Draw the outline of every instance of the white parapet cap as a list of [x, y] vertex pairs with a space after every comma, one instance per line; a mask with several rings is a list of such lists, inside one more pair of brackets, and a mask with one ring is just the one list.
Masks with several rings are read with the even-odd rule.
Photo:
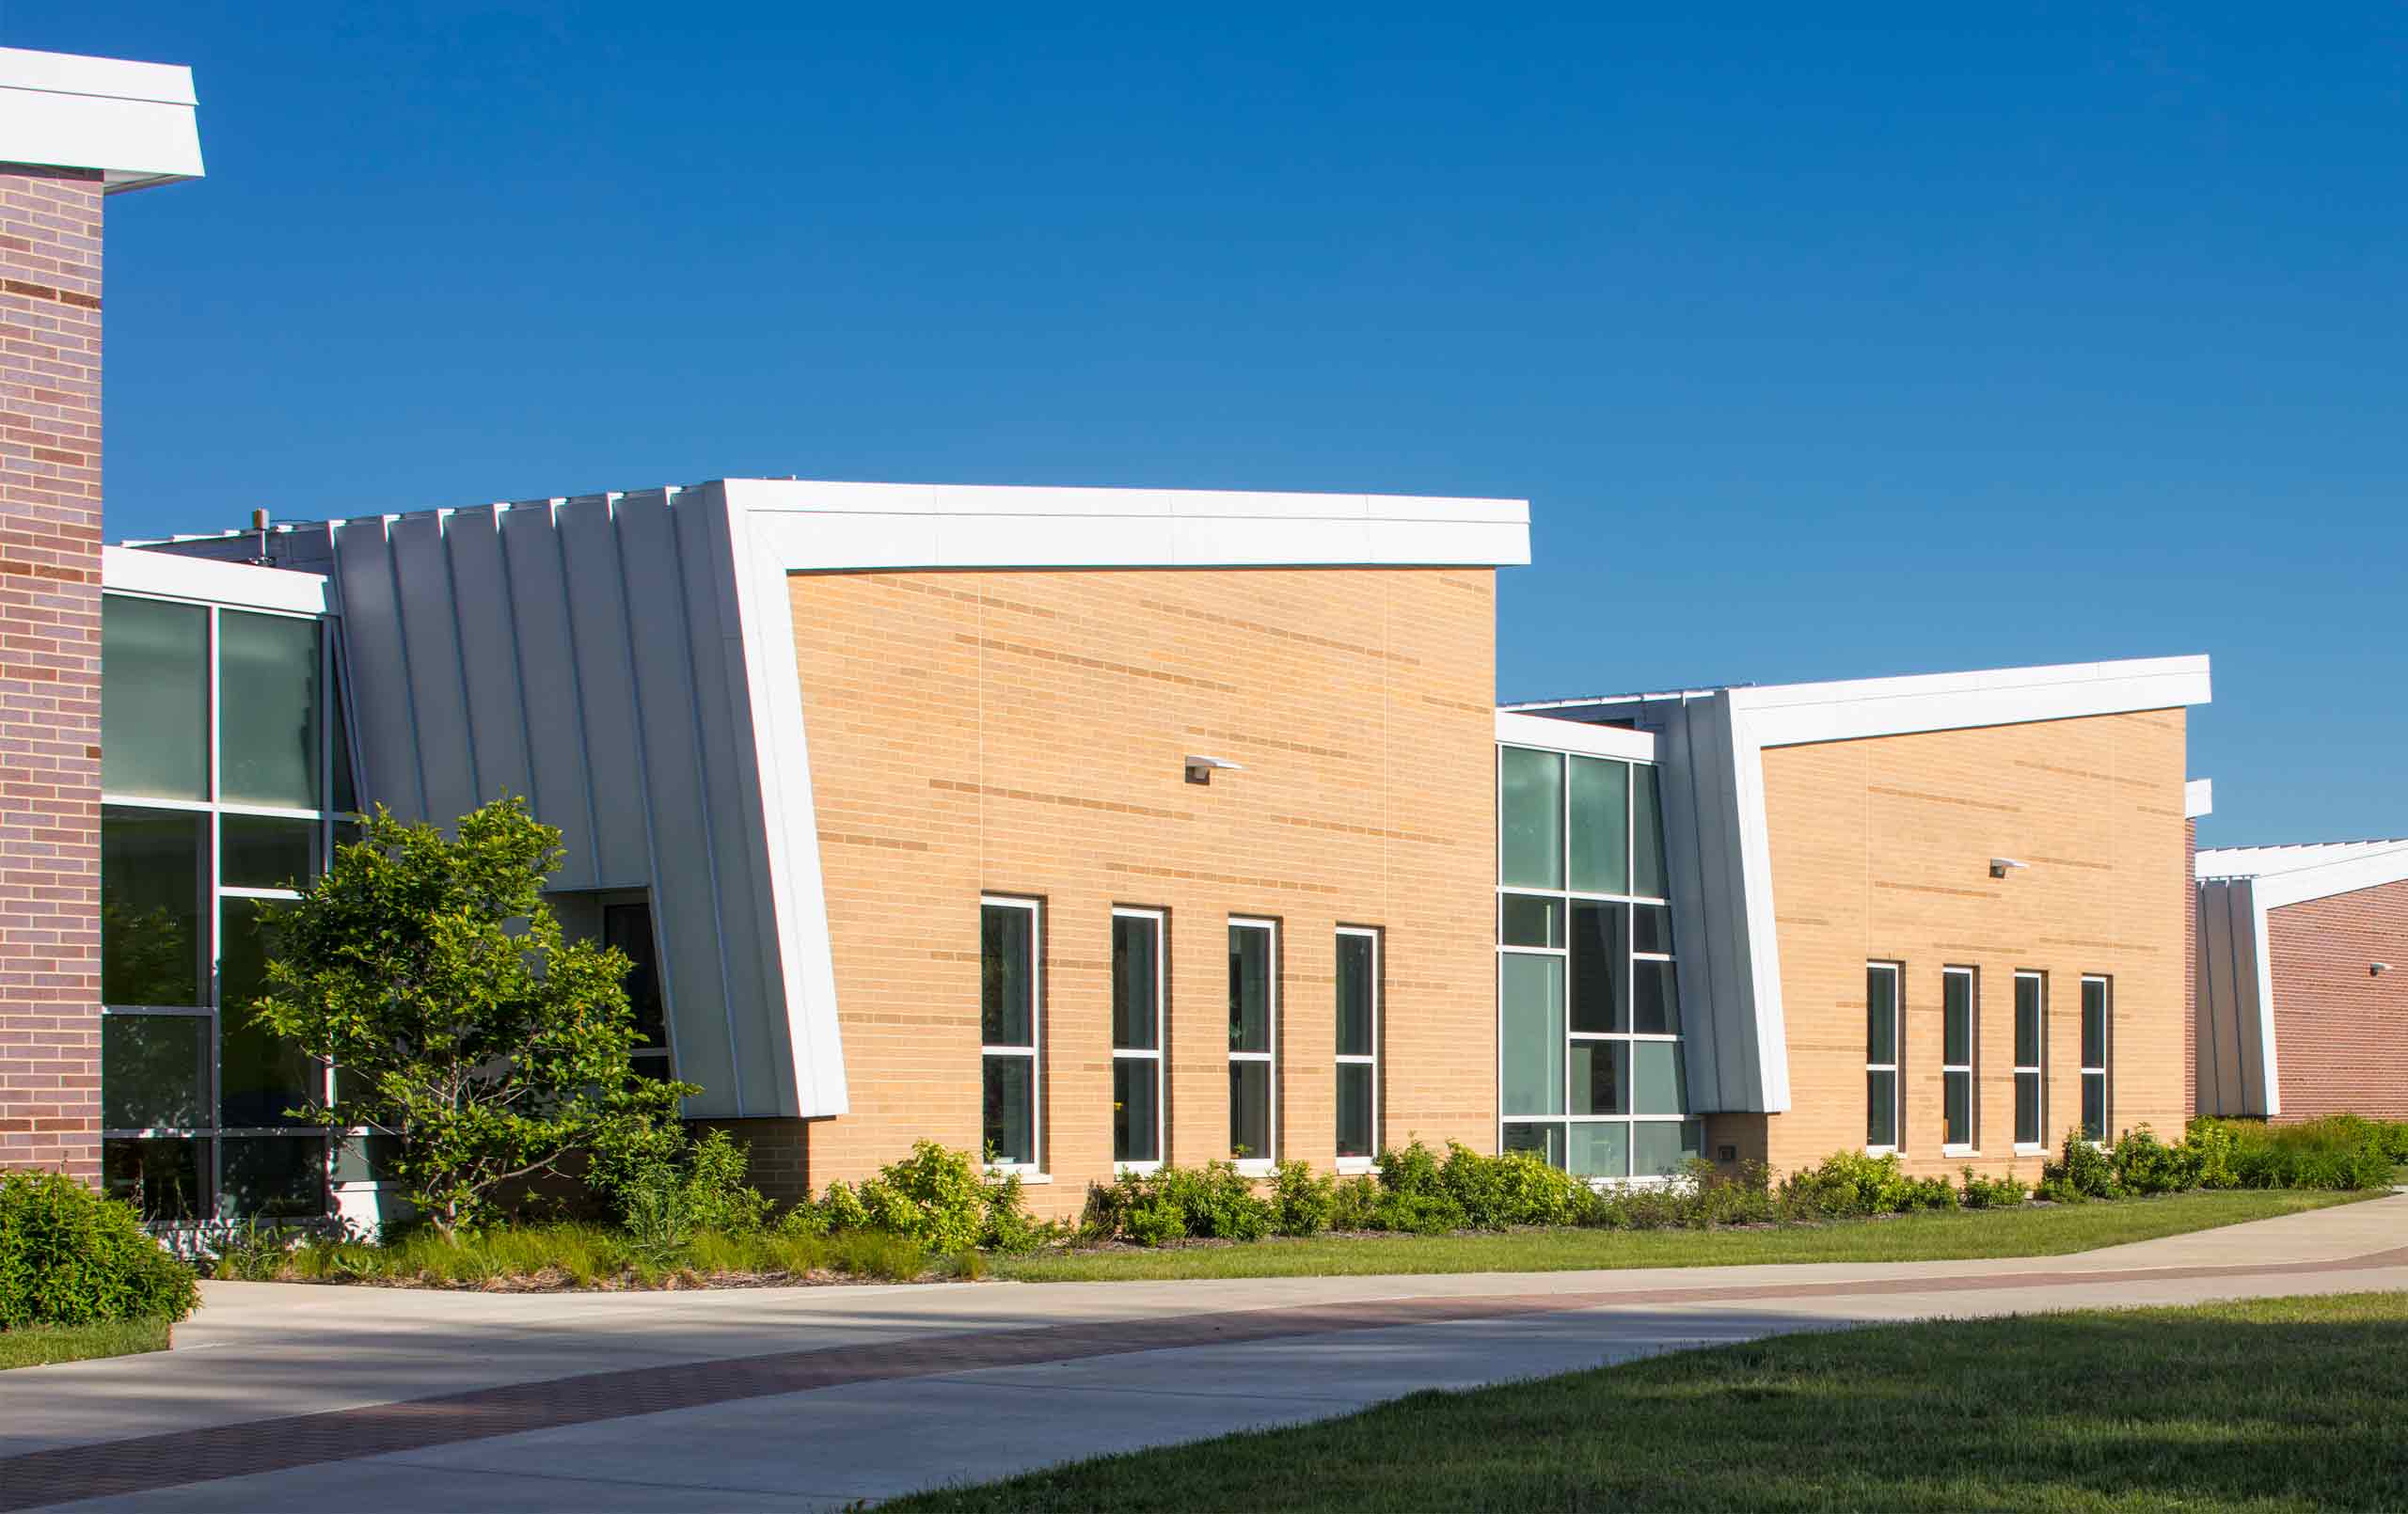
[[[1527, 500], [1394, 496], [1080, 487], [965, 485], [730, 479], [671, 490], [673, 498], [718, 488], [753, 546], [795, 572], [1075, 568], [1346, 566], [1501, 567], [1530, 561]], [[131, 544], [170, 546], [248, 535], [230, 530]], [[562, 500], [472, 506], [479, 511], [517, 509]], [[277, 532], [341, 521], [280, 524]]]
[[2201, 849], [2194, 859], [2194, 876], [2202, 882], [2248, 880], [2255, 883], [2257, 906], [2262, 909], [2322, 898], [2408, 879], [2408, 837], [2337, 843]]
[[107, 193], [202, 177], [203, 169], [196, 118], [197, 102], [191, 71], [187, 67], [0, 47], [0, 162], [99, 171]]
[[1499, 709], [1495, 718], [1495, 732], [1497, 744], [1653, 764], [1656, 759], [1657, 736], [1650, 732]]
[[1504, 707], [1510, 711], [1590, 719], [1617, 709], [1637, 711], [1653, 702], [1726, 695], [1734, 714], [1744, 717], [1757, 746], [1769, 747], [2182, 707], [2210, 702], [2210, 658], [2192, 655], [1778, 686], [1739, 685], [1520, 703]]
[[2195, 819], [2210, 815], [2213, 812], [2213, 784], [2210, 779], [2194, 779], [2186, 781], [2184, 791], [2184, 814], [2186, 819]]
[[103, 587], [104, 591], [292, 614], [323, 615], [331, 608], [327, 578], [316, 573], [114, 545], [103, 547]]

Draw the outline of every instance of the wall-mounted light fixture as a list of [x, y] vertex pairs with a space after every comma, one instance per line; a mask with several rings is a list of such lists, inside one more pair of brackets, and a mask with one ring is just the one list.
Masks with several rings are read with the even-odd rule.
[[1213, 770], [1245, 771], [1243, 765], [1224, 759], [1211, 756], [1190, 754], [1183, 758], [1185, 781], [1193, 784], [1209, 785]]
[[2378, 961], [2370, 963], [2370, 976], [2380, 976], [2389, 970], [2391, 965], [2386, 962]]
[[2023, 861], [2004, 857], [1992, 857], [1989, 860], [1989, 875], [1994, 878], [2005, 878], [2010, 870], [2027, 869], [2029, 864]]

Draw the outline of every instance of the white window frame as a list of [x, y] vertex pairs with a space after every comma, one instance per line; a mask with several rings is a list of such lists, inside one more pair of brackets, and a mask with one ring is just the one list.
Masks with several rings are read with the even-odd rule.
[[1378, 1055], [1382, 1043], [1382, 932], [1376, 927], [1337, 926], [1336, 938], [1361, 938], [1370, 943], [1370, 957], [1368, 983], [1370, 1001], [1370, 1054], [1337, 1053], [1334, 1060], [1338, 1066], [1361, 1065], [1370, 1069], [1370, 1153], [1360, 1157], [1335, 1156], [1336, 1170], [1347, 1174], [1370, 1173], [1376, 1167], [1376, 1154], [1381, 1148], [1381, 1123], [1382, 1106]]
[[1234, 1160], [1238, 1171], [1249, 1176], [1270, 1176], [1278, 1159], [1280, 1131], [1278, 1051], [1280, 1044], [1281, 978], [1280, 938], [1277, 920], [1263, 917], [1229, 916], [1227, 923], [1229, 931], [1260, 930], [1269, 936], [1270, 959], [1267, 1050], [1257, 1052], [1227, 1051], [1229, 1064], [1259, 1063], [1268, 1067], [1268, 1119], [1270, 1148], [1266, 1153]]
[[2077, 1053], [2083, 1060], [2080, 1068], [2083, 1095], [2086, 1097], [2088, 1080], [2095, 1076], [2100, 1082], [2100, 1130], [2092, 1143], [2104, 1150], [2115, 1139], [2112, 1076], [2114, 1026], [2113, 1005], [2114, 1000], [2113, 977], [2107, 974], [2086, 973], [2080, 977], [2083, 999], [2092, 984], [2099, 985], [2101, 1003], [2100, 1050], [2102, 1061], [2095, 1066], [2086, 1061], [2086, 1047], [2078, 1046]]
[[1113, 1162], [1116, 1174], [1147, 1174], [1159, 1171], [1167, 1156], [1166, 1137], [1168, 1095], [1164, 1044], [1166, 1031], [1167, 912], [1162, 908], [1115, 906], [1111, 912], [1112, 919], [1138, 919], [1151, 923], [1155, 935], [1154, 1046], [1151, 1050], [1112, 1048], [1112, 1060], [1150, 1061], [1155, 1065], [1155, 1159]]
[[984, 1163], [988, 1171], [998, 1174], [1017, 1174], [1025, 1178], [1040, 1177], [1047, 1170], [1044, 1119], [1044, 925], [1042, 901], [1033, 898], [982, 892], [979, 899], [981, 914], [981, 971], [983, 980], [983, 913], [990, 907], [1025, 910], [1030, 921], [1029, 1008], [1029, 1043], [1025, 1047], [986, 1044], [981, 1026], [981, 1156], [985, 1145], [983, 1126], [984, 1064], [989, 1057], [1021, 1058], [1030, 1063], [1030, 1145], [1034, 1159], [1029, 1162], [998, 1161]]
[[[1590, 1033], [1570, 1030], [1570, 1000], [1563, 1004], [1565, 1029], [1560, 1112], [1552, 1115], [1506, 1115], [1503, 1107], [1504, 1044], [1501, 965], [1497, 980], [1496, 1149], [1502, 1152], [1508, 1126], [1552, 1126], [1563, 1135], [1567, 1166], [1571, 1128], [1576, 1125], [1620, 1125], [1625, 1128], [1627, 1160], [1636, 1161], [1639, 1125], [1696, 1126], [1703, 1148], [1703, 1116], [1695, 1112], [1673, 1115], [1641, 1114], [1635, 1112], [1619, 1115], [1581, 1115], [1570, 1112], [1574, 1050], [1586, 1042], [1622, 1042], [1627, 1049], [1634, 1077], [1640, 1043], [1671, 1044], [1678, 1056], [1684, 1034], [1638, 1032], [1635, 974], [1640, 962], [1677, 963], [1677, 954], [1638, 953], [1635, 941], [1639, 908], [1653, 906], [1671, 909], [1671, 897], [1628, 891], [1619, 893], [1571, 889], [1571, 787], [1574, 760], [1588, 758], [1618, 763], [1624, 767], [1624, 890], [1635, 890], [1639, 836], [1639, 769], [1649, 768], [1660, 778], [1660, 765], [1650, 757], [1542, 746], [1524, 741], [1501, 740], [1497, 743], [1493, 810], [1498, 852], [1491, 867], [1497, 875], [1495, 938], [1499, 959], [1512, 955], [1552, 957], [1563, 963], [1566, 995], [1571, 990], [1570, 942], [1573, 906], [1584, 903], [1613, 905], [1621, 907], [1623, 963], [1632, 978], [1631, 1017], [1624, 1032]], [[1541, 752], [1558, 758], [1562, 765], [1559, 809], [1562, 886], [1554, 889], [1502, 881], [1504, 751], [1510, 749]], [[1550, 900], [1560, 907], [1563, 944], [1544, 947], [1505, 944], [1501, 910], [1509, 894]], [[1661, 1187], [1678, 1179], [1674, 1176], [1624, 1174], [1584, 1177], [1593, 1187]]]
[[[1980, 1148], [1981, 1125], [1980, 1084], [1975, 1069], [1978, 1065], [1981, 1014], [1978, 970], [1971, 967], [1945, 967], [1942, 971], [1941, 1021], [1942, 1092], [1941, 1112], [1942, 1155], [1952, 1157], [1977, 1155]], [[1958, 1064], [1946, 1061], [1948, 998], [1949, 980], [1962, 978], [1966, 984], [1967, 1017], [1966, 1061]], [[1964, 1077], [1968, 1092], [1966, 1109], [1969, 1141], [1955, 1143], [1947, 1141], [1947, 1080], [1955, 1074]]]
[[[335, 1148], [366, 1132], [292, 1125], [239, 1127], [222, 1125], [224, 913], [228, 900], [249, 899], [288, 903], [303, 897], [297, 891], [224, 883], [223, 821], [228, 817], [307, 821], [313, 830], [314, 878], [330, 866], [339, 827], [351, 823], [353, 812], [332, 809], [336, 753], [333, 740], [338, 701], [346, 750], [341, 754], [357, 788], [361, 767], [337, 614], [215, 602], [185, 595], [103, 589], [103, 598], [192, 606], [203, 611], [202, 654], [205, 676], [204, 799], [102, 793], [102, 810], [119, 809], [188, 814], [205, 819], [203, 875], [198, 881], [198, 940], [206, 969], [202, 1005], [103, 1004], [103, 1018], [166, 1015], [207, 1021], [206, 1086], [200, 1091], [207, 1121], [189, 1127], [136, 1128], [107, 1127], [97, 1132], [101, 1141], [170, 1139], [206, 1142], [209, 1153], [195, 1173], [208, 1198], [208, 1211], [196, 1219], [207, 1224], [222, 1215], [227, 1138], [263, 1136], [324, 1139], [325, 1144], [323, 1173], [327, 1216], [341, 1215], [343, 1191], [372, 1185], [339, 1180], [334, 1172]], [[319, 627], [317, 785], [321, 808], [315, 810], [230, 800], [223, 796], [222, 620], [228, 614], [310, 622]], [[317, 1098], [332, 1097], [332, 1067], [321, 1062], [314, 1077]]]
[[1875, 972], [1888, 972], [1892, 980], [1893, 1061], [1887, 1064], [1875, 1063], [1868, 1058], [1863, 1067], [1867, 1078], [1867, 1113], [1871, 1112], [1871, 1075], [1887, 1071], [1892, 1079], [1893, 1143], [1877, 1144], [1866, 1140], [1863, 1149], [1871, 1156], [1906, 1154], [1905, 1092], [1903, 1071], [1905, 1005], [1903, 990], [1905, 974], [1902, 962], [1868, 960], [1865, 965], [1868, 977]]
[[2040, 1155], [2049, 1151], [2048, 1120], [2049, 1096], [2047, 1067], [2049, 1049], [2048, 986], [2046, 973], [2036, 970], [2018, 970], [2014, 975], [2017, 989], [2015, 1013], [2020, 1015], [2020, 986], [2027, 980], [2035, 985], [2036, 1044], [2036, 1050], [2038, 1061], [2034, 1064], [2016, 1063], [2013, 1068], [2015, 1091], [2020, 1113], [2020, 1083], [2025, 1074], [2033, 1077], [2036, 1103], [2035, 1128], [2038, 1140], [2029, 1143], [2017, 1139], [2012, 1145], [2016, 1155]]

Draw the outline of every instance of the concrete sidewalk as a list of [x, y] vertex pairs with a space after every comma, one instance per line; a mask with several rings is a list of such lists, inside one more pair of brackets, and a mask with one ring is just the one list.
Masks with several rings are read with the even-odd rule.
[[[819, 1507], [1097, 1454], [1350, 1411], [1420, 1387], [1465, 1386], [1596, 1365], [1674, 1348], [1863, 1321], [2408, 1287], [2408, 1195], [2068, 1256], [1968, 1262], [1067, 1285], [970, 1285], [599, 1295], [503, 1295], [216, 1283], [172, 1353], [14, 1372], [0, 1380], [0, 1508], [91, 1493], [94, 1462], [116, 1469], [118, 1497], [82, 1506], [198, 1509], [287, 1506], [322, 1499], [354, 1509], [448, 1506], [541, 1509]], [[39, 1452], [113, 1442], [105, 1454]]]

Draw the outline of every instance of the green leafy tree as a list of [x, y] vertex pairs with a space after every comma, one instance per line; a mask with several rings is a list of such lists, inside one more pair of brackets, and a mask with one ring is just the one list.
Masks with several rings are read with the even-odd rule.
[[487, 1219], [505, 1187], [555, 1171], [580, 1150], [608, 1162], [683, 1146], [676, 1104], [698, 1088], [638, 1076], [628, 1055], [641, 1039], [622, 982], [630, 965], [624, 954], [590, 941], [566, 941], [540, 890], [562, 858], [558, 829], [537, 823], [513, 796], [462, 817], [453, 841], [428, 825], [404, 825], [380, 806], [358, 843], [340, 847], [332, 866], [277, 922], [255, 1021], [339, 1068], [334, 1099], [291, 1112], [294, 1116], [337, 1128], [363, 1128], [390, 1137], [389, 1167], [410, 1202], [446, 1236]]

